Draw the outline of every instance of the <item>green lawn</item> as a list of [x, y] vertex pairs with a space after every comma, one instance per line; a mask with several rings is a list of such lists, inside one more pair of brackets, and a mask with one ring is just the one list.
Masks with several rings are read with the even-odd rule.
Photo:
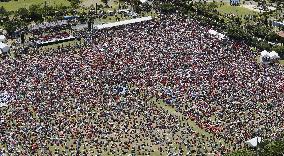
[[19, 0], [17, 1], [12, 0], [8, 2], [0, 2], [0, 7], [3, 6], [4, 6], [5, 9], [10, 11], [14, 11], [24, 7], [27, 8], [33, 4], [39, 4], [44, 5], [44, 2], [46, 1], [47, 3], [47, 5], [65, 5], [69, 6], [70, 4], [67, 0]]
[[[163, 109], [168, 111], [170, 114], [180, 117], [184, 116], [183, 115], [182, 113], [178, 112], [172, 107], [166, 104], [160, 100], [157, 104], [157, 106], [163, 108]], [[187, 121], [194, 131], [195, 131], [200, 134], [202, 134], [208, 137], [209, 136], [211, 136], [211, 134], [207, 132], [203, 129], [202, 129], [193, 121], [189, 120]]]
[[220, 13], [227, 14], [234, 14], [240, 16], [248, 15], [252, 15], [257, 14], [257, 12], [250, 10], [241, 6], [231, 6], [228, 4], [226, 4], [221, 6], [217, 9]]
[[280, 62], [279, 60], [280, 64], [284, 65], [284, 60], [280, 60]]

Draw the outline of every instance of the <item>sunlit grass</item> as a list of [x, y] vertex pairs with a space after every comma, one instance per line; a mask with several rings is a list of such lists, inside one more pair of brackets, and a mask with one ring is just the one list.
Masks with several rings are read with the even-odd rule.
[[51, 5], [53, 6], [57, 5], [70, 6], [70, 2], [68, 2], [68, 0], [20, 0], [16, 1], [12, 0], [8, 2], [0, 2], [0, 7], [3, 6], [6, 10], [10, 11], [14, 11], [19, 9], [20, 8], [30, 8], [28, 7], [34, 4], [43, 6], [45, 5], [45, 1], [47, 2], [47, 5]]
[[220, 13], [225, 14], [234, 14], [238, 16], [252, 15], [256, 15], [258, 13], [256, 12], [251, 10], [243, 7], [241, 6], [232, 6], [228, 4], [224, 4], [226, 5], [223, 5], [217, 8], [219, 9], [217, 9]]

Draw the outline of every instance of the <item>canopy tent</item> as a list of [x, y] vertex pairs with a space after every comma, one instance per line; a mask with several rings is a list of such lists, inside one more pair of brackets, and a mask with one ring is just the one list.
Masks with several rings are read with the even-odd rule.
[[7, 45], [1, 42], [0, 43], [0, 53], [7, 53], [9, 51], [10, 47]]
[[268, 64], [270, 61], [270, 53], [268, 51], [264, 50], [261, 52], [260, 58], [260, 62], [264, 64]]
[[224, 39], [225, 37], [225, 35], [220, 33], [218, 34], [219, 38], [220, 39]]
[[270, 61], [274, 61], [280, 58], [280, 56], [275, 51], [269, 52], [265, 50], [263, 52], [262, 50], [260, 57], [260, 61], [263, 63], [269, 63]]
[[150, 20], [153, 18], [150, 16], [146, 17], [139, 18], [128, 20], [122, 21], [111, 23], [106, 24], [98, 25], [95, 26], [96, 29], [100, 29], [109, 28], [117, 26], [130, 24], [135, 23], [146, 21]]
[[245, 142], [251, 147], [256, 147], [258, 143], [260, 143], [262, 138], [260, 137], [257, 137], [253, 138]]
[[265, 50], [261, 52], [261, 57], [270, 57], [269, 52]]
[[210, 34], [215, 36], [219, 39], [221, 40], [225, 38], [225, 35], [218, 32], [214, 30], [211, 29], [207, 32]]
[[143, 3], [147, 2], [147, 0], [140, 0], [141, 3]]
[[5, 42], [6, 41], [6, 37], [4, 35], [0, 35], [0, 42]]
[[281, 57], [278, 55], [279, 54], [274, 51], [273, 51], [269, 53], [270, 58], [273, 59], [279, 59]]
[[213, 35], [217, 35], [219, 33], [217, 31], [210, 29], [208, 32]]

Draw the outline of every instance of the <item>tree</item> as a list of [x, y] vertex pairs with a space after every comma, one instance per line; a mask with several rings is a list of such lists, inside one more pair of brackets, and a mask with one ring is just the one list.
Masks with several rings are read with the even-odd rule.
[[147, 3], [143, 3], [142, 5], [142, 9], [147, 12], [150, 12], [152, 8], [151, 5], [150, 5]]
[[170, 3], [164, 3], [160, 5], [161, 12], [164, 13], [172, 13], [176, 11], [176, 9], [174, 5]]
[[21, 22], [18, 18], [14, 18], [11, 20], [9, 20], [4, 23], [4, 25], [3, 25], [5, 30], [7, 31], [8, 35], [13, 36], [13, 34], [18, 28], [22, 28], [25, 24], [26, 26], [26, 23], [22, 21]]
[[0, 8], [0, 15], [2, 15], [6, 13], [7, 13], [6, 9], [2, 6]]
[[80, 0], [67, 0], [71, 3], [71, 7], [74, 9], [78, 8], [80, 3]]
[[240, 27], [234, 24], [230, 25], [229, 25], [227, 30], [227, 34], [229, 38], [230, 37], [236, 40], [248, 40], [246, 41], [250, 40], [249, 34], [246, 33], [243, 28]]
[[284, 59], [284, 46], [274, 46], [272, 50], [273, 50], [278, 53], [281, 58]]
[[277, 33], [273, 32], [269, 32], [267, 36], [266, 35], [266, 40], [272, 42], [278, 42], [280, 39], [280, 37]]
[[19, 8], [16, 12], [16, 14], [15, 15], [19, 17], [21, 19], [25, 21], [29, 21], [28, 20], [30, 14], [28, 9], [24, 8]]
[[40, 5], [31, 5], [29, 8], [29, 13], [30, 11], [29, 17], [31, 20], [36, 22], [41, 21], [39, 22], [43, 21], [43, 16], [44, 12], [43, 8], [40, 7]]

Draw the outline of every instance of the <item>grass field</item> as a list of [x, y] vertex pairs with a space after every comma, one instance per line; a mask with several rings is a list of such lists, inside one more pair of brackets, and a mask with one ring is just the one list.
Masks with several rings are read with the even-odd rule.
[[20, 8], [30, 8], [28, 7], [34, 4], [37, 4], [44, 5], [45, 1], [47, 2], [47, 5], [64, 5], [68, 6], [71, 4], [66, 0], [20, 0], [16, 1], [12, 0], [8, 2], [0, 2], [0, 7], [4, 6], [3, 7], [7, 10], [12, 11], [18, 10]]
[[257, 14], [257, 12], [250, 10], [241, 6], [231, 6], [228, 4], [226, 4], [221, 6], [217, 9], [220, 13], [225, 14], [234, 14], [240, 16], [249, 15], [253, 15]]

